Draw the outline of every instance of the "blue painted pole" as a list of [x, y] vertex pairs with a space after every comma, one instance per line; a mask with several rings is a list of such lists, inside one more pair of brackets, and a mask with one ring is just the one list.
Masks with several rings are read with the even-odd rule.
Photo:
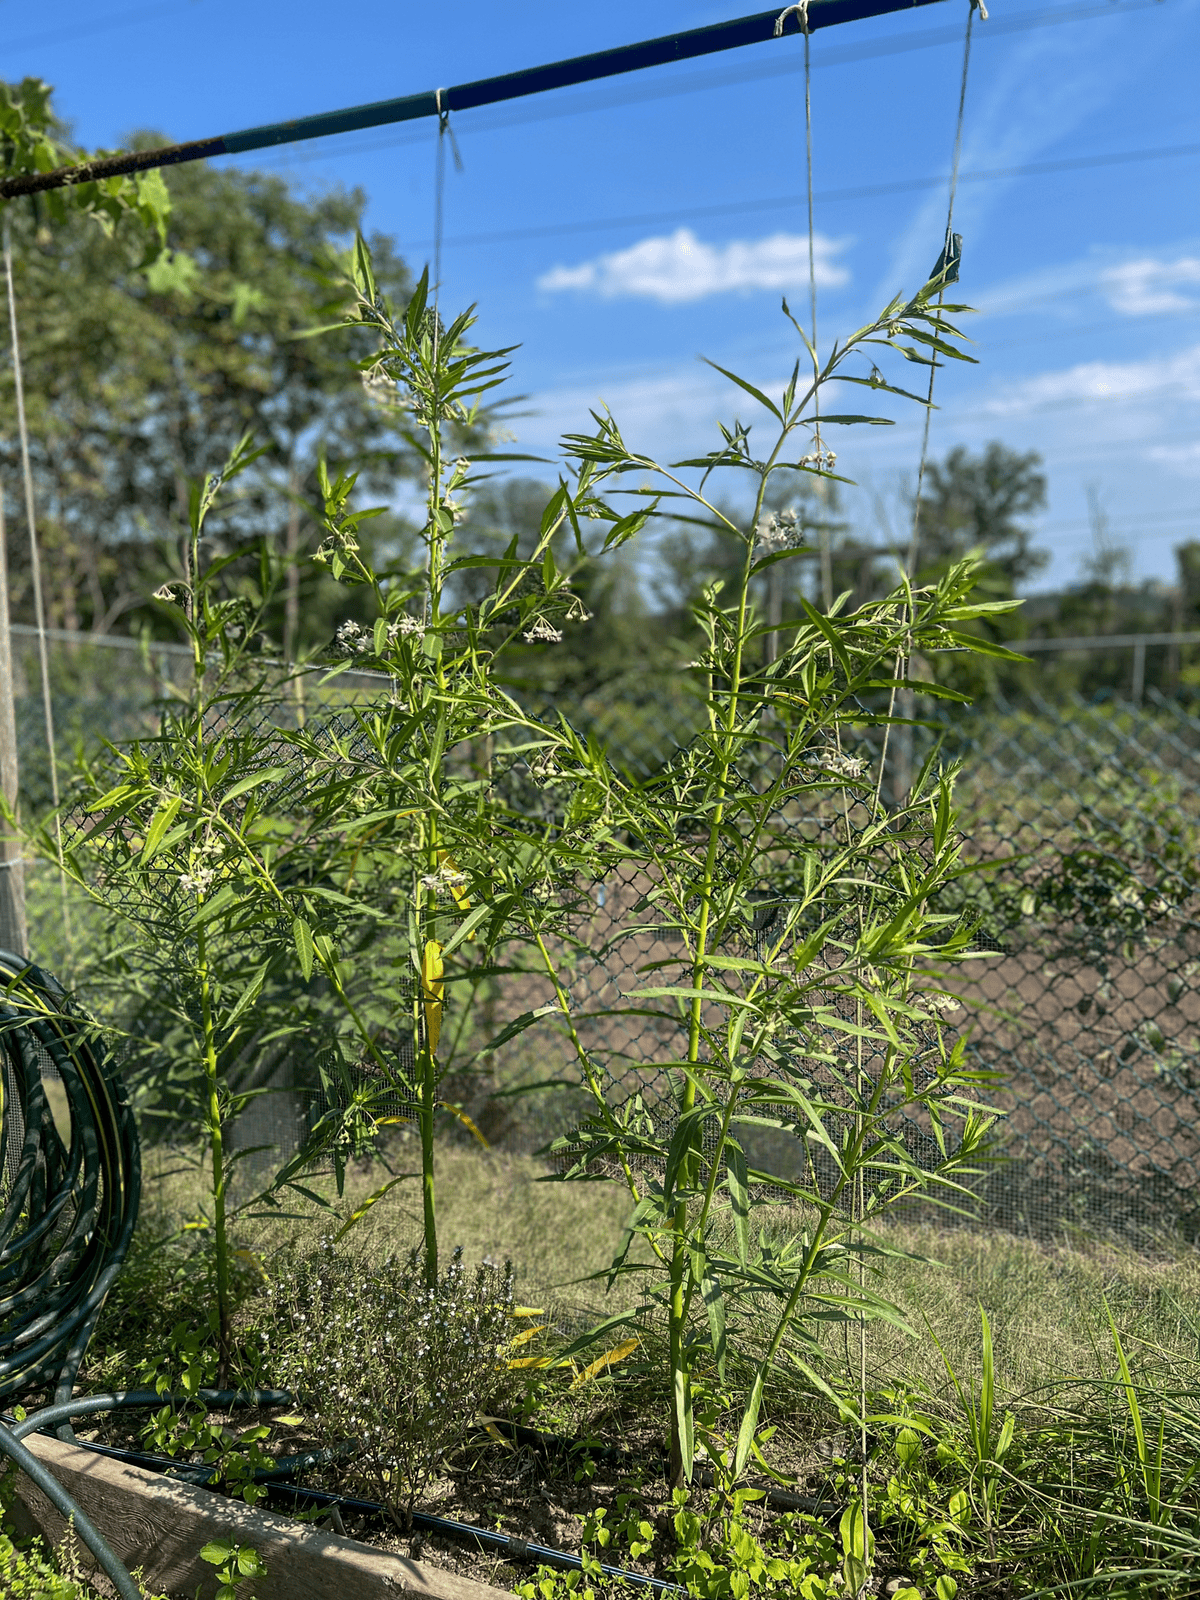
[[[236, 154], [338, 134], [468, 110], [676, 62], [686, 61], [798, 33], [800, 25], [794, 8], [778, 6], [771, 11], [455, 86], [252, 128], [210, 138], [143, 151], [133, 152], [51, 171], [13, 174], [0, 183], [0, 200], [224, 154]], [[809, 31], [941, 2], [937, 0], [809, 0], [807, 16]], [[775, 31], [781, 15], [785, 19], [781, 35]]]

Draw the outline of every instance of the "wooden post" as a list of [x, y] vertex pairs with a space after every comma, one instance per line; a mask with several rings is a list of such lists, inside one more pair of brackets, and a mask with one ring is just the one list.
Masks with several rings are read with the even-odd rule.
[[[3, 492], [0, 487], [0, 787], [9, 806], [15, 811], [18, 803], [19, 767], [15, 712], [14, 683], [9, 608], [6, 541]], [[24, 869], [19, 835], [0, 818], [0, 948], [24, 957], [28, 950], [24, 885]]]

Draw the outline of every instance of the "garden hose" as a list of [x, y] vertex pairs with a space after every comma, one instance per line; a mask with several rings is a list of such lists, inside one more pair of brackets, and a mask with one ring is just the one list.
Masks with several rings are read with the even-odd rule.
[[[12, 953], [0, 951], [0, 1318], [0, 1399], [35, 1389], [52, 1390], [62, 1435], [72, 1439], [68, 1415], [58, 1415], [70, 1392], [105, 1297], [118, 1272], [132, 1236], [140, 1195], [140, 1162], [136, 1127], [122, 1090], [87, 1020], [73, 1009], [60, 985], [45, 972]], [[13, 1431], [0, 1423], [0, 1452], [19, 1466], [74, 1526], [124, 1600], [138, 1600], [138, 1590], [97, 1529]], [[57, 1125], [43, 1076], [49, 1069], [60, 1081], [70, 1115], [69, 1144]]]
[[[0, 1133], [3, 1209], [0, 1219], [0, 1400], [35, 1388], [51, 1389], [57, 1402], [69, 1399], [80, 1364], [105, 1297], [120, 1268], [132, 1236], [140, 1197], [140, 1155], [135, 1123], [120, 1084], [106, 1060], [92, 1026], [72, 1008], [59, 984], [41, 969], [0, 950], [0, 1047], [4, 1096]], [[58, 1074], [70, 1113], [69, 1146], [56, 1123], [43, 1075], [48, 1067]]]
[[[94, 1524], [41, 1461], [22, 1442], [31, 1433], [52, 1430], [81, 1417], [123, 1409], [153, 1409], [165, 1404], [184, 1404], [195, 1397], [216, 1406], [271, 1406], [290, 1403], [288, 1392], [275, 1390], [231, 1391], [201, 1389], [193, 1396], [148, 1390], [124, 1391], [77, 1397], [53, 1403], [18, 1420], [9, 1416], [0, 1422], [0, 1453], [12, 1460], [46, 1496], [66, 1520], [72, 1521], [79, 1538], [88, 1547], [122, 1600], [141, 1600], [141, 1591]], [[120, 1457], [124, 1452], [104, 1451]], [[88, 1448], [85, 1441], [74, 1441]]]

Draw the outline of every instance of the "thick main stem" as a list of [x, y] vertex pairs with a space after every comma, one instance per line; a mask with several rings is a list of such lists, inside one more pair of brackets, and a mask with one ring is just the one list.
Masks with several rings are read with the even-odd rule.
[[205, 1108], [211, 1160], [211, 1180], [218, 1321], [219, 1367], [218, 1382], [221, 1387], [225, 1385], [230, 1354], [230, 1301], [229, 1260], [225, 1204], [226, 1196], [226, 1178], [223, 1143], [223, 1119], [220, 1100], [219, 1070], [212, 1002], [211, 978], [208, 964], [206, 934], [202, 927], [197, 934], [198, 947], [197, 968], [200, 991], [203, 1063], [205, 1080]]
[[[733, 757], [733, 739], [741, 681], [745, 627], [753, 549], [753, 541], [748, 542], [739, 598], [736, 644], [727, 693], [724, 737], [717, 781], [717, 802], [710, 823], [701, 893], [701, 906], [692, 966], [692, 988], [695, 996], [690, 1003], [688, 1054], [689, 1066], [698, 1064], [703, 1002], [702, 994], [708, 951], [718, 846], [724, 819], [726, 786]], [[685, 1287], [688, 1248], [687, 1191], [693, 1187], [698, 1152], [694, 1147], [680, 1167], [680, 1183], [685, 1195], [675, 1206], [672, 1218], [673, 1245], [669, 1277], [670, 1289], [668, 1318], [673, 1395], [671, 1435], [668, 1475], [672, 1488], [681, 1487], [685, 1478], [684, 1426], [690, 1426], [691, 1402], [690, 1373], [685, 1346], [688, 1302]], [[696, 1088], [694, 1074], [688, 1074], [678, 1103], [681, 1118], [695, 1108]]]

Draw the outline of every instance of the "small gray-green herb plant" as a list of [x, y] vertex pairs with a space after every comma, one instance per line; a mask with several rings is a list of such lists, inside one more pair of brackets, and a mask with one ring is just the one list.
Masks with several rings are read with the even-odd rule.
[[[732, 373], [725, 374], [765, 414], [766, 440], [736, 419], [711, 453], [667, 466], [630, 448], [611, 414], [596, 414], [596, 432], [567, 439], [577, 464], [574, 516], [605, 515], [615, 544], [632, 531], [602, 496], [622, 491], [645, 511], [703, 521], [740, 551], [738, 581], [710, 587], [697, 611], [707, 645], [694, 667], [706, 702], [708, 727], [658, 776], [637, 785], [591, 757], [576, 769], [603, 798], [611, 829], [608, 865], [636, 881], [640, 902], [612, 941], [640, 940], [644, 965], [616, 1009], [651, 1018], [660, 1036], [680, 1040], [673, 1058], [604, 1060], [574, 1007], [562, 950], [543, 940], [540, 950], [596, 1110], [586, 1126], [560, 1145], [568, 1179], [620, 1174], [634, 1203], [628, 1238], [610, 1274], [639, 1276], [644, 1303], [605, 1326], [666, 1314], [671, 1483], [691, 1479], [697, 1442], [695, 1383], [744, 1374], [727, 1477], [735, 1484], [756, 1455], [764, 1392], [781, 1366], [856, 1413], [820, 1376], [822, 1327], [899, 1315], [865, 1281], [866, 1232], [890, 1205], [917, 1193], [958, 1204], [992, 1118], [976, 1103], [980, 1084], [951, 1020], [958, 1002], [944, 990], [946, 965], [969, 955], [970, 929], [937, 908], [938, 891], [964, 871], [954, 825], [953, 774], [930, 757], [907, 795], [881, 801], [886, 742], [911, 659], [949, 649], [1009, 655], [963, 627], [1011, 607], [972, 598], [973, 562], [961, 561], [929, 588], [902, 581], [891, 595], [848, 612], [844, 595], [826, 613], [802, 597], [797, 616], [773, 624], [754, 608], [751, 586], [773, 564], [801, 554], [794, 517], [763, 512], [775, 473], [834, 474], [821, 430], [883, 418], [816, 412], [816, 400], [833, 381], [902, 396], [869, 359], [881, 346], [923, 366], [961, 356], [942, 272], [821, 359], [783, 305], [805, 348], [778, 399]], [[656, 1108], [645, 1093], [614, 1103], [611, 1078], [648, 1065], [670, 1078], [670, 1095]], [[744, 521], [725, 510], [709, 484], [732, 472], [751, 486]], [[755, 1141], [790, 1133], [785, 1159], [755, 1158]], [[782, 1196], [805, 1218], [793, 1231], [769, 1225]], [[775, 659], [761, 644], [774, 631]]]
[[412, 1506], [448, 1456], [468, 1442], [481, 1412], [503, 1405], [514, 1384], [505, 1356], [513, 1333], [511, 1271], [484, 1264], [469, 1274], [458, 1250], [430, 1288], [421, 1251], [402, 1259], [369, 1259], [330, 1241], [285, 1263], [272, 1280], [262, 1335], [280, 1379], [295, 1396], [307, 1428], [331, 1453], [329, 1469], [346, 1489], [379, 1499], [402, 1529], [409, 1526]]

